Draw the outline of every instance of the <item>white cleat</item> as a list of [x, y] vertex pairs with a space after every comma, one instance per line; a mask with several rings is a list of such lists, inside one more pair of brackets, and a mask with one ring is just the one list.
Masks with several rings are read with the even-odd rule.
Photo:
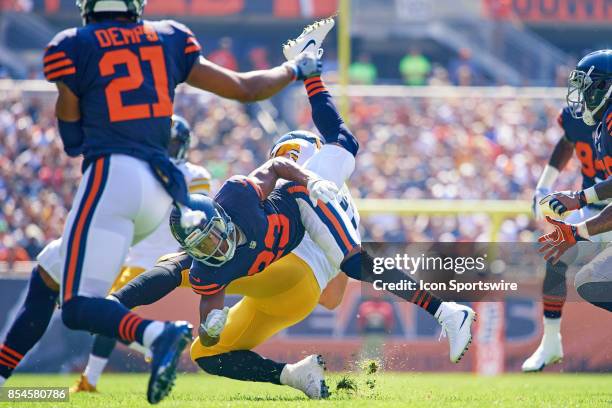
[[283, 46], [283, 53], [288, 61], [295, 59], [300, 54], [307, 51], [312, 53], [317, 54], [324, 40], [335, 24], [335, 20], [332, 18], [326, 18], [305, 27], [301, 35], [295, 39], [287, 41]]
[[325, 363], [321, 355], [311, 355], [294, 364], [286, 364], [281, 374], [280, 379], [281, 384], [287, 385], [303, 392], [311, 399], [323, 399], [329, 397], [329, 391], [324, 378]]
[[[544, 328], [544, 334], [540, 344], [536, 350], [523, 364], [521, 368], [523, 372], [536, 372], [541, 371], [546, 366], [561, 362], [563, 358], [562, 338], [561, 337], [559, 327], [560, 319], [545, 319]], [[557, 322], [550, 322], [553, 320], [557, 320]]]
[[444, 336], [448, 338], [450, 350], [450, 361], [454, 363], [458, 363], [466, 352], [472, 340], [471, 327], [476, 317], [476, 313], [470, 307], [452, 302], [443, 302], [440, 306], [435, 316], [442, 327], [441, 337]]

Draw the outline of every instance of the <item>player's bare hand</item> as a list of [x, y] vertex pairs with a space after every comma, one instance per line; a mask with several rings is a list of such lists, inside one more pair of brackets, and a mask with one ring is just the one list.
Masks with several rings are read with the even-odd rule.
[[561, 215], [568, 211], [572, 211], [577, 210], [587, 205], [587, 201], [583, 191], [576, 192], [566, 191], [561, 192], [550, 193], [540, 200], [540, 204], [548, 204], [552, 211], [557, 215]]
[[339, 191], [335, 183], [324, 179], [318, 178], [314, 178], [309, 181], [307, 187], [309, 192], [309, 196], [313, 206], [317, 206], [318, 199], [325, 203], [327, 203], [333, 200], [337, 197]]
[[543, 214], [541, 206], [541, 202], [546, 196], [550, 194], [550, 190], [542, 188], [538, 188], [540, 189], [536, 189], [532, 202], [532, 211], [534, 218], [538, 221], [543, 220]]
[[578, 242], [586, 240], [578, 234], [576, 226], [564, 222], [559, 220], [556, 220], [546, 216], [546, 221], [555, 227], [551, 233], [540, 236], [538, 240], [542, 244], [538, 252], [543, 254], [545, 260], [549, 261], [553, 264], [556, 264], [564, 253]]

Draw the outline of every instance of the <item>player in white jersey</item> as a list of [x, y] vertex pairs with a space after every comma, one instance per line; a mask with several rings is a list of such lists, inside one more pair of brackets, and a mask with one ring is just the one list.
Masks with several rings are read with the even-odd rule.
[[[153, 267], [160, 256], [177, 251], [179, 248], [170, 231], [169, 222], [162, 222], [154, 232], [145, 239], [130, 248], [124, 264], [109, 293], [112, 293], [120, 289], [127, 283], [145, 271]], [[172, 115], [171, 137], [168, 148], [169, 155], [174, 162], [184, 175], [190, 193], [209, 195], [210, 190], [211, 175], [205, 168], [187, 161], [187, 155], [191, 139], [191, 128], [185, 119], [177, 115]], [[97, 392], [97, 383], [116, 344], [116, 340], [105, 336], [95, 335], [87, 366], [77, 383], [69, 390], [73, 392]], [[137, 347], [134, 343], [133, 347]]]
[[[320, 304], [330, 309], [340, 304], [348, 278], [330, 263], [325, 254], [306, 234], [296, 249], [269, 266], [260, 273], [238, 279], [229, 284], [226, 289], [226, 293], [243, 296], [241, 301], [225, 311], [227, 315], [227, 323], [217, 344], [209, 347], [203, 347], [198, 340], [192, 346], [192, 357], [206, 372], [240, 380], [280, 382], [303, 391], [311, 398], [320, 398], [328, 395], [323, 379], [322, 361], [316, 356], [310, 356], [295, 364], [278, 363], [262, 358], [251, 350], [275, 334], [303, 320]], [[192, 260], [185, 252], [162, 258], [155, 267], [132, 281], [112, 296], [128, 307], [154, 302], [177, 287], [191, 266]], [[293, 131], [280, 138], [271, 150], [270, 157], [288, 157], [302, 166], [321, 148], [321, 141], [315, 134], [305, 131]], [[360, 216], [347, 188], [343, 188], [340, 199], [342, 207], [353, 226], [358, 227]], [[277, 381], [272, 379], [277, 374]]]
[[[320, 139], [316, 134], [306, 131], [299, 130], [290, 132], [279, 139], [273, 147], [270, 154], [270, 158], [284, 156], [292, 159], [301, 165], [305, 165], [312, 156], [321, 149], [322, 143]], [[322, 291], [327, 287], [328, 283], [338, 275], [340, 270], [332, 266], [325, 254], [306, 232], [304, 238], [298, 247], [294, 249], [293, 253], [310, 265]], [[347, 217], [355, 229], [357, 236], [359, 236], [358, 227], [360, 220], [360, 215], [348, 188], [344, 183], [338, 195], [338, 200]], [[323, 299], [324, 305], [331, 308], [332, 304], [337, 306], [341, 298], [326, 295]], [[339, 278], [346, 282], [346, 274]], [[328, 304], [325, 302], [333, 302]]]

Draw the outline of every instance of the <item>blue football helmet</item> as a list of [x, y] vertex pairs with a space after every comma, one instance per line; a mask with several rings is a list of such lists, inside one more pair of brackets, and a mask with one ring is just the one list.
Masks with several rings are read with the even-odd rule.
[[168, 146], [168, 150], [169, 156], [177, 162], [183, 162], [186, 160], [191, 140], [191, 130], [187, 121], [182, 117], [178, 115], [173, 115], [172, 118], [171, 134]]
[[592, 126], [598, 122], [607, 108], [612, 92], [612, 50], [607, 49], [593, 52], [587, 55], [579, 61], [575, 69], [570, 73], [568, 81], [568, 90], [566, 99], [572, 115], [575, 119], [582, 119], [587, 125]]
[[201, 211], [206, 215], [196, 227], [184, 228], [181, 224], [181, 208], [174, 206], [169, 219], [171, 231], [175, 239], [179, 242], [181, 246], [192, 258], [209, 266], [218, 267], [231, 260], [234, 256], [237, 244], [237, 234], [236, 227], [221, 206], [209, 197], [199, 194], [190, 194], [190, 200], [189, 207], [195, 211]]

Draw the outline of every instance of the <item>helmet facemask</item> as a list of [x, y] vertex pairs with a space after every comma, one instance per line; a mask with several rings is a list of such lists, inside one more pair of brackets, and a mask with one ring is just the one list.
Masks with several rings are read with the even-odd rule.
[[218, 215], [206, 221], [206, 225], [197, 227], [185, 238], [182, 246], [189, 255], [198, 261], [210, 266], [219, 267], [232, 259], [235, 253], [236, 247], [236, 228], [224, 211], [219, 205], [215, 204]]
[[582, 119], [586, 125], [592, 126], [596, 124], [596, 116], [606, 105], [612, 93], [612, 83], [604, 76], [593, 74], [594, 66], [591, 66], [587, 72], [580, 70], [573, 70], [568, 79], [568, 89], [566, 99], [572, 115], [575, 119]]

